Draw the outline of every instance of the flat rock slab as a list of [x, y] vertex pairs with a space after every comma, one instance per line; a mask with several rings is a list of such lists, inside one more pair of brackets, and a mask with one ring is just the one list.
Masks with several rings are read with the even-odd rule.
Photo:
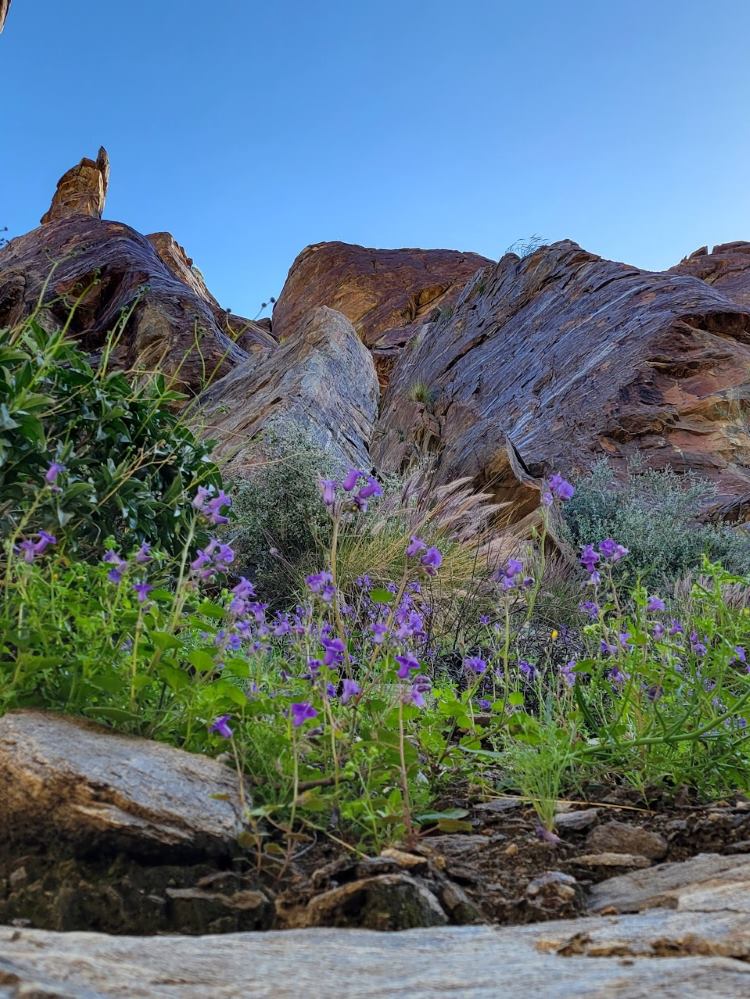
[[623, 913], [640, 912], [650, 908], [666, 906], [682, 910], [707, 911], [718, 908], [738, 912], [750, 912], [750, 857], [744, 854], [736, 855], [700, 854], [687, 861], [658, 864], [647, 869], [611, 878], [591, 887], [589, 909], [595, 912], [614, 909]]
[[20, 711], [0, 717], [0, 829], [4, 835], [53, 842], [61, 838], [85, 849], [106, 848], [147, 855], [168, 851], [171, 856], [217, 856], [231, 854], [242, 829], [238, 781], [235, 773], [218, 761], [141, 738], [117, 734], [95, 724], [47, 713]]
[[746, 917], [733, 913], [713, 913], [697, 920], [694, 913], [654, 910], [643, 914], [613, 918], [597, 917], [502, 929], [475, 927], [422, 929], [393, 933], [352, 930], [320, 929], [201, 937], [169, 937], [127, 938], [88, 933], [57, 934], [43, 931], [0, 928], [0, 999], [43, 996], [47, 999], [140, 999], [233, 999], [237, 997], [312, 997], [316, 999], [403, 997], [426, 999], [448, 995], [468, 999], [540, 995], [548, 999], [638, 999], [649, 996], [724, 999], [750, 994], [750, 930]]

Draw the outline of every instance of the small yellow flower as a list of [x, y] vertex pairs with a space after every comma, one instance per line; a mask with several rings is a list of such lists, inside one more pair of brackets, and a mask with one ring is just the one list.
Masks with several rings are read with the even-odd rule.
[[559, 637], [559, 633], [557, 629], [553, 629], [551, 632], [551, 640], [555, 640]]

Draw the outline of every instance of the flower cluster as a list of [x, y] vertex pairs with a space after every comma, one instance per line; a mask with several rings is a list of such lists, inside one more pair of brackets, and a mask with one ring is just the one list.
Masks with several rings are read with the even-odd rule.
[[344, 508], [367, 512], [368, 502], [373, 497], [382, 495], [382, 488], [374, 476], [360, 469], [352, 468], [347, 473], [340, 483], [330, 479], [323, 479], [320, 483], [321, 494], [324, 503], [331, 511], [335, 507], [339, 490], [345, 494], [342, 498]]
[[584, 546], [581, 553], [580, 562], [589, 574], [589, 582], [595, 586], [601, 584], [601, 574], [599, 570], [603, 564], [613, 565], [629, 554], [629, 550], [610, 537], [600, 542], [596, 548], [591, 544]]

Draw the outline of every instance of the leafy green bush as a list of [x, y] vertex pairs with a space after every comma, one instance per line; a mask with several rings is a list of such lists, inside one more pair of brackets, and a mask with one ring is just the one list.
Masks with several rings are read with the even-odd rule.
[[614, 538], [628, 549], [630, 554], [621, 567], [630, 577], [640, 574], [644, 581], [659, 584], [672, 581], [699, 568], [704, 555], [731, 570], [742, 572], [750, 571], [750, 535], [745, 531], [721, 524], [703, 524], [699, 519], [701, 509], [716, 491], [713, 485], [690, 474], [678, 475], [671, 470], [657, 471], [644, 469], [637, 464], [631, 464], [624, 479], [618, 480], [606, 460], [597, 463], [591, 473], [577, 483], [575, 496], [564, 506], [564, 529], [568, 539], [576, 548], [608, 538]]
[[62, 331], [46, 332], [33, 317], [17, 329], [0, 329], [0, 534], [10, 536], [46, 529], [74, 548], [89, 549], [113, 533], [126, 542], [146, 540], [172, 552], [179, 549], [187, 530], [186, 506], [179, 503], [187, 490], [193, 491], [198, 482], [219, 484], [218, 470], [210, 459], [210, 446], [197, 440], [172, 409], [181, 396], [167, 389], [159, 375], [134, 386], [123, 373], [107, 371], [106, 361], [95, 371], [84, 354]]

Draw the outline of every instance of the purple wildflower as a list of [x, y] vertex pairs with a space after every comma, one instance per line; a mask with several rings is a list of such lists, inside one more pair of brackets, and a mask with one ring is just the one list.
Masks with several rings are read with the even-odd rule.
[[341, 697], [341, 703], [346, 704], [361, 693], [361, 686], [354, 680], [347, 678], [343, 680], [343, 687]]
[[527, 681], [531, 682], [535, 679], [536, 673], [535, 667], [526, 661], [521, 659], [518, 664], [518, 669]]
[[321, 494], [323, 502], [329, 508], [334, 505], [336, 498], [336, 482], [330, 479], [322, 479], [320, 483]]
[[151, 550], [151, 545], [147, 542], [143, 541], [134, 556], [134, 560], [137, 564], [144, 565], [149, 563], [152, 561]]
[[705, 643], [706, 639], [705, 638], [701, 641], [697, 632], [693, 630], [690, 635], [690, 642], [692, 651], [698, 656], [706, 655], [707, 647]]
[[325, 593], [327, 587], [332, 585], [333, 577], [329, 571], [321, 571], [321, 572], [313, 574], [307, 576], [305, 581], [308, 588], [312, 593], [322, 595]]
[[318, 716], [318, 711], [308, 702], [292, 703], [290, 707], [293, 726], [296, 728], [304, 724], [304, 722]]
[[616, 687], [621, 686], [628, 679], [628, 675], [615, 666], [608, 671], [608, 677], [612, 685]]
[[346, 492], [350, 492], [355, 488], [360, 477], [362, 477], [366, 474], [360, 469], [352, 468], [348, 472], [342, 481], [341, 485]]
[[658, 641], [664, 637], [665, 632], [665, 628], [661, 623], [657, 622], [654, 626], [652, 630], [653, 637]]
[[673, 637], [679, 634], [684, 634], [684, 629], [680, 622], [677, 619], [673, 620], [669, 632], [669, 636]]
[[572, 484], [563, 478], [560, 474], [556, 473], [549, 479], [549, 489], [555, 497], [563, 501], [567, 501], [573, 497], [575, 490]]
[[138, 603], [144, 603], [147, 599], [149, 594], [154, 588], [153, 586], [145, 582], [133, 584], [133, 590], [137, 595]]
[[431, 690], [431, 682], [427, 676], [418, 676], [414, 678], [408, 698], [417, 708], [423, 708], [426, 706], [425, 695]]
[[421, 667], [419, 661], [413, 655], [406, 653], [407, 654], [394, 656], [396, 660], [399, 664], [399, 668], [397, 674], [400, 679], [407, 679], [411, 672], [417, 672]]
[[463, 664], [466, 669], [469, 670], [478, 675], [482, 675], [487, 669], [487, 664], [485, 660], [478, 656], [473, 656], [465, 658]]
[[420, 561], [425, 570], [429, 575], [434, 576], [442, 563], [442, 556], [439, 550], [434, 546], [427, 549], [426, 553], [422, 557]]
[[599, 612], [599, 607], [597, 603], [590, 600], [580, 602], [579, 607], [580, 611], [587, 614], [592, 620], [598, 618]]
[[426, 543], [421, 539], [415, 536], [412, 536], [409, 544], [406, 549], [405, 553], [408, 557], [412, 557], [416, 555], [427, 548]]
[[577, 677], [575, 670], [577, 660], [573, 659], [560, 666], [560, 673], [566, 685], [570, 687], [575, 685]]
[[122, 579], [123, 575], [127, 568], [128, 564], [116, 551], [111, 549], [106, 551], [103, 557], [103, 562], [114, 566], [109, 572], [107, 578], [113, 583], [118, 584]]
[[486, 711], [490, 710], [492, 705], [490, 700], [486, 698], [477, 698], [477, 705], [482, 711]]
[[210, 731], [217, 734], [225, 739], [231, 739], [233, 735], [233, 731], [228, 723], [231, 716], [227, 715], [221, 715], [216, 718], [210, 727]]
[[45, 482], [50, 488], [51, 492], [59, 492], [61, 491], [60, 487], [56, 484], [59, 474], [65, 470], [65, 466], [59, 462], [53, 461], [49, 466], [44, 476]]
[[660, 598], [656, 596], [651, 596], [648, 600], [646, 611], [653, 612], [664, 612], [666, 608], [665, 602]]
[[617, 562], [622, 558], [629, 554], [629, 550], [611, 538], [607, 538], [599, 543], [598, 547], [599, 551], [604, 557], [609, 559], [613, 562]]
[[736, 661], [745, 664], [747, 663], [746, 649], [742, 646], [737, 645], [734, 650], [736, 657]]
[[376, 644], [381, 644], [386, 638], [388, 631], [386, 624], [379, 621], [374, 623], [370, 626], [373, 634], [373, 642]]
[[342, 661], [345, 648], [344, 643], [338, 638], [329, 639], [323, 637], [322, 642], [325, 652], [323, 661], [326, 666], [332, 666], [339, 665]]
[[589, 574], [594, 573], [596, 565], [600, 561], [600, 556], [594, 549], [592, 544], [587, 544], [582, 550], [580, 561]]
[[23, 554], [23, 558], [25, 562], [30, 563], [34, 561], [37, 556], [43, 554], [49, 546], [57, 543], [56, 537], [46, 531], [42, 530], [37, 536], [37, 540], [25, 539], [17, 546], [16, 551]]

